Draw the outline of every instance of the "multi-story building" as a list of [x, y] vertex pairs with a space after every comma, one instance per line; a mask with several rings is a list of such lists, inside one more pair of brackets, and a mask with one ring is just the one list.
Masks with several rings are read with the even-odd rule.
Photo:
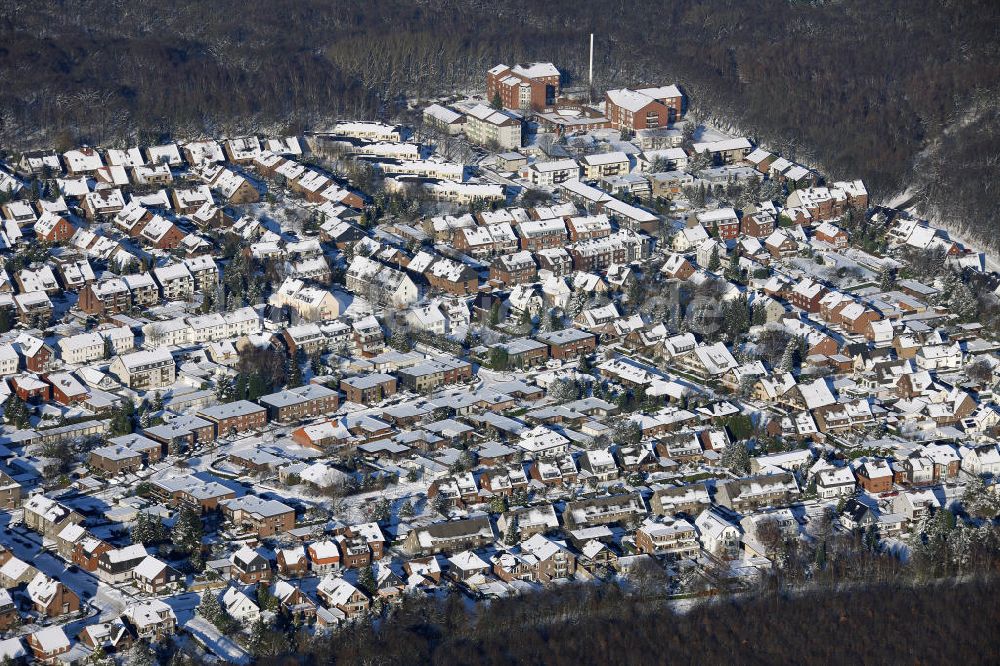
[[130, 388], [141, 390], [151, 390], [172, 385], [176, 379], [176, 367], [172, 356], [169, 351], [162, 349], [144, 350], [116, 356], [112, 361], [109, 367], [109, 372]]
[[154, 268], [152, 272], [155, 279], [159, 285], [162, 297], [166, 300], [191, 300], [194, 294], [195, 284], [194, 278], [185, 263], [177, 263], [169, 266]]
[[520, 148], [522, 141], [522, 121], [509, 112], [497, 110], [481, 104], [474, 107], [468, 111], [464, 130], [468, 141], [501, 150], [510, 150]]
[[510, 286], [533, 282], [537, 279], [537, 268], [531, 253], [527, 251], [523, 251], [497, 258], [490, 264], [490, 282], [503, 286]]
[[491, 103], [498, 99], [504, 108], [523, 110], [537, 110], [554, 105], [560, 91], [560, 73], [552, 63], [537, 63], [521, 64], [510, 67], [500, 63], [487, 71], [486, 82], [486, 96]]
[[580, 166], [574, 159], [563, 159], [544, 162], [535, 162], [521, 169], [520, 175], [536, 186], [546, 186], [557, 185], [569, 180], [578, 179], [580, 175]]
[[387, 397], [396, 393], [397, 387], [397, 379], [392, 375], [380, 373], [342, 379], [339, 388], [344, 392], [346, 401], [366, 405], [376, 404]]
[[252, 532], [263, 538], [271, 537], [288, 531], [294, 528], [295, 522], [295, 512], [293, 508], [275, 500], [265, 500], [253, 495], [247, 495], [242, 497], [220, 502], [225, 517], [238, 528]]
[[628, 89], [608, 90], [605, 96], [605, 111], [613, 129], [621, 129], [633, 131], [662, 128], [668, 126], [681, 117], [683, 110], [683, 95], [675, 85], [656, 88]]
[[267, 408], [269, 419], [273, 421], [287, 423], [332, 412], [337, 409], [339, 401], [339, 393], [320, 384], [311, 383], [306, 385], [263, 396], [258, 401]]
[[239, 400], [234, 402], [221, 404], [204, 408], [197, 412], [197, 416], [215, 424], [215, 436], [220, 437], [230, 434], [262, 429], [266, 425], [268, 412], [266, 408], [246, 400]]

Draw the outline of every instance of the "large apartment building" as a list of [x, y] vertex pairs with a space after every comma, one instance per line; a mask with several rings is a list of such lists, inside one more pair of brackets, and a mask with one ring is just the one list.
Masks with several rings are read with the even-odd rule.
[[487, 71], [486, 81], [487, 97], [491, 102], [499, 96], [501, 104], [506, 109], [537, 110], [554, 105], [560, 91], [560, 75], [558, 69], [551, 63], [530, 63], [509, 67], [503, 64], [499, 64]]

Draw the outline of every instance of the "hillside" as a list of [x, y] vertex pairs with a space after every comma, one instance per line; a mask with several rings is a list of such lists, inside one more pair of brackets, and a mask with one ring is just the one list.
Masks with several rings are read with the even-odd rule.
[[636, 83], [681, 82], [699, 112], [769, 144], [791, 158], [816, 164], [836, 177], [862, 177], [876, 196], [893, 194], [915, 181], [928, 209], [953, 224], [992, 225], [1000, 216], [994, 183], [1000, 182], [998, 100], [1000, 96], [1000, 4], [987, 1], [890, 0], [878, 3], [849, 0], [818, 2], [708, 0], [618, 5], [588, 0], [485, 2], [379, 0], [362, 4], [340, 0], [219, 0], [213, 3], [86, 0], [71, 3], [42, 0], [36, 3], [5, 3], [0, 9], [0, 142], [11, 150], [55, 139], [62, 143], [154, 140], [160, 136], [270, 128], [292, 131], [316, 126], [334, 116], [396, 115], [403, 101], [482, 84], [484, 70], [498, 61], [552, 59], [578, 84], [587, 72], [586, 34], [596, 32], [595, 89]]
[[556, 592], [541, 593], [534, 598], [495, 602], [473, 618], [463, 613], [461, 601], [406, 605], [377, 629], [364, 624], [337, 635], [300, 644], [297, 651], [312, 663], [449, 664], [600, 664], [731, 663], [752, 664], [960, 663], [983, 664], [995, 661], [996, 583], [968, 583], [913, 588], [893, 585], [875, 585], [853, 591], [820, 591], [794, 596], [766, 594], [747, 599], [697, 605], [680, 615], [661, 605], [623, 596], [612, 586], [594, 589], [572, 587]]

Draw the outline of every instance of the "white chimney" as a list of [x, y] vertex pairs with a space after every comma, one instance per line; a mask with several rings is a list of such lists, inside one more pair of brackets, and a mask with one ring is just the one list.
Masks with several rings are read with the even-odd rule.
[[589, 90], [588, 94], [591, 94], [593, 87], [593, 64], [594, 42], [594, 34], [590, 32], [590, 43], [589, 66]]

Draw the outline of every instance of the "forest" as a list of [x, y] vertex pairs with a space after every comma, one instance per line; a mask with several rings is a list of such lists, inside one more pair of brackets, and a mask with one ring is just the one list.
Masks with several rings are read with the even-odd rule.
[[742, 664], [951, 663], [980, 664], [995, 663], [995, 628], [1000, 612], [995, 600], [1000, 587], [995, 581], [975, 581], [915, 587], [889, 584], [795, 594], [771, 592], [741, 599], [698, 601], [680, 613], [667, 606], [625, 597], [617, 586], [570, 586], [525, 598], [495, 601], [472, 616], [463, 602], [453, 596], [442, 602], [408, 600], [388, 619], [375, 628], [362, 622], [343, 632], [302, 642], [296, 651], [270, 658], [272, 664], [434, 664], [438, 665], [595, 664], [738, 663]]
[[639, 84], [681, 83], [697, 113], [838, 178], [863, 178], [877, 199], [910, 188], [925, 210], [967, 234], [990, 242], [1000, 215], [1000, 31], [1000, 4], [990, 0], [756, 0], [673, 0], [669, 2], [423, 0], [238, 0], [155, 2], [148, 0], [41, 0], [0, 4], [0, 142], [8, 150], [78, 143], [143, 142], [240, 131], [296, 131], [319, 128], [336, 117], [404, 118], [407, 106], [440, 94], [481, 89], [486, 69], [499, 61], [553, 60], [563, 71], [568, 85], [586, 84], [588, 32], [596, 33], [595, 90]]

